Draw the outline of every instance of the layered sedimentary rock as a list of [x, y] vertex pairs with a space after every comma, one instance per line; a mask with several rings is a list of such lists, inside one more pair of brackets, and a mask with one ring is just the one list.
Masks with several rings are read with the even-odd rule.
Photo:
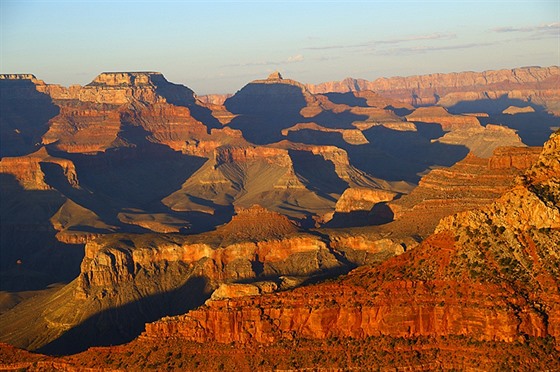
[[556, 247], [560, 237], [559, 189], [560, 185], [559, 134], [546, 144], [536, 164], [524, 174], [516, 186], [491, 205], [444, 219], [438, 227], [438, 231], [416, 248], [387, 261], [377, 268], [359, 268], [340, 281], [299, 288], [291, 292], [212, 301], [200, 308], [183, 315], [165, 318], [147, 325], [143, 338], [147, 340], [170, 337], [202, 342], [234, 343], [247, 344], [257, 343], [277, 345], [281, 340], [347, 338], [359, 340], [379, 336], [417, 339], [421, 337], [463, 336], [482, 345], [490, 341], [513, 343], [523, 338], [553, 338], [558, 346], [560, 335], [559, 257]]
[[377, 180], [352, 166], [345, 151], [335, 146], [318, 146], [299, 144], [284, 141], [276, 144], [264, 146], [243, 145], [231, 146], [222, 146], [215, 149], [212, 158], [183, 184], [181, 188], [164, 199], [165, 204], [178, 211], [200, 211], [206, 213], [214, 213], [219, 209], [230, 204], [247, 208], [256, 203], [280, 213], [299, 219], [305, 219], [311, 216], [320, 216], [333, 210], [335, 202], [331, 196], [338, 196], [349, 186], [372, 187], [390, 189], [391, 185], [381, 180]]
[[451, 167], [432, 170], [421, 179], [418, 186], [409, 194], [388, 204], [396, 220], [408, 221], [421, 231], [432, 231], [440, 219], [450, 214], [479, 207], [492, 202], [512, 186], [516, 177], [536, 161], [542, 148], [530, 147], [498, 147], [489, 159], [481, 158], [471, 154]]
[[49, 155], [45, 147], [42, 147], [34, 153], [20, 157], [5, 157], [0, 160], [0, 173], [4, 174], [11, 175], [16, 179], [25, 190], [48, 190], [53, 188], [45, 182], [45, 176], [44, 165], [51, 165], [60, 168], [68, 183], [74, 187], [79, 187], [78, 177], [75, 166], [72, 161], [65, 159], [54, 157]]
[[388, 201], [393, 200], [396, 194], [388, 191], [362, 188], [347, 188], [337, 202], [335, 209], [336, 212], [345, 213], [349, 213], [355, 211], [370, 211], [375, 204]]
[[454, 145], [459, 145], [466, 146], [470, 152], [479, 157], [489, 158], [498, 147], [521, 147], [525, 146], [518, 134], [514, 130], [504, 126], [491, 124], [488, 124], [484, 127], [475, 127], [452, 131], [435, 140], [439, 143]]
[[[497, 144], [522, 145], [514, 130], [487, 123], [497, 122], [487, 114], [455, 115], [441, 107], [419, 108], [367, 91], [355, 93], [314, 95], [304, 85], [276, 74], [250, 84], [222, 104], [203, 104], [188, 88], [168, 82], [159, 73], [103, 73], [87, 86], [60, 87], [49, 85], [29, 75], [5, 76], [2, 81], [2, 193], [2, 229], [3, 265], [13, 270], [27, 269], [28, 257], [40, 264], [56, 250], [52, 238], [77, 248], [88, 243], [78, 279], [61, 290], [33, 298], [0, 317], [5, 340], [30, 348], [45, 347], [46, 351], [77, 350], [95, 343], [108, 344], [130, 340], [149, 322], [166, 315], [179, 315], [202, 304], [218, 288], [208, 306], [218, 312], [211, 320], [238, 327], [220, 313], [225, 300], [288, 290], [309, 280], [338, 275], [362, 264], [377, 264], [398, 254], [411, 255], [443, 214], [473, 208], [492, 201], [535, 156], [535, 149], [500, 149], [489, 160], [470, 156], [454, 168], [430, 172], [415, 193], [388, 204], [395, 195], [409, 192], [414, 182], [433, 165], [451, 165], [470, 151], [485, 157]], [[289, 334], [328, 339], [332, 335], [359, 337], [363, 335], [446, 335], [440, 322], [452, 325], [453, 335], [464, 335], [464, 321], [452, 302], [439, 313], [426, 289], [412, 279], [387, 286], [395, 296], [381, 296], [379, 302], [354, 301], [345, 289], [350, 280], [322, 288], [332, 292], [334, 303], [309, 302], [313, 289], [296, 291], [297, 302], [286, 302], [287, 309], [308, 308], [294, 316], [294, 325], [255, 332], [234, 330], [219, 340], [247, 340], [247, 332], [266, 342], [289, 339]], [[485, 302], [486, 291], [474, 299], [488, 307], [481, 313], [469, 313], [480, 333], [509, 343], [512, 334], [508, 304], [499, 296], [496, 310]], [[395, 220], [391, 223], [372, 227], [302, 231], [307, 227], [323, 226], [335, 211], [346, 223], [351, 215], [360, 221], [354, 225], [325, 224], [329, 227], [361, 226]], [[394, 299], [405, 305], [408, 326], [392, 326], [400, 314], [385, 302]], [[542, 199], [554, 204], [554, 186], [546, 182], [534, 185]], [[517, 195], [534, 201], [528, 206], [547, 218], [555, 217], [527, 194]], [[200, 338], [211, 340], [218, 327], [205, 322]], [[272, 297], [246, 302], [248, 311], [261, 304], [268, 309]], [[349, 330], [343, 332], [344, 319], [362, 316], [362, 308], [369, 320], [352, 321]], [[206, 231], [232, 220], [212, 233], [187, 237], [176, 233]], [[541, 335], [542, 327], [529, 308], [526, 315], [537, 324], [530, 335]], [[256, 315], [279, 317], [283, 323], [292, 317], [264, 310]], [[415, 307], [418, 302], [426, 308], [426, 323]], [[307, 331], [296, 325], [309, 315], [310, 322]], [[502, 114], [513, 121], [531, 113]], [[240, 310], [238, 319], [260, 320]], [[430, 242], [441, 248], [448, 238]], [[503, 332], [492, 328], [493, 323], [504, 324]], [[410, 281], [415, 289], [402, 295]], [[544, 178], [545, 166], [534, 174]], [[34, 256], [36, 247], [43, 248], [41, 255]], [[406, 259], [399, 272], [411, 265]], [[436, 248], [426, 259], [438, 256]], [[549, 242], [544, 232], [540, 243]]]
[[287, 136], [291, 131], [296, 132], [300, 130], [309, 130], [330, 133], [340, 133], [345, 141], [349, 144], [356, 145], [367, 144], [368, 142], [361, 131], [357, 129], [342, 129], [326, 128], [319, 125], [311, 122], [312, 123], [299, 123], [289, 128], [285, 129], [281, 132], [283, 136]]
[[[180, 313], [199, 305], [222, 283], [233, 283], [241, 281], [252, 286], [239, 287], [222, 287], [215, 297], [236, 297], [235, 293], [262, 293], [291, 288], [312, 277], [344, 272], [355, 266], [366, 262], [377, 263], [403, 251], [403, 246], [397, 243], [361, 244], [333, 236], [333, 245], [323, 236], [301, 232], [283, 216], [255, 206], [246, 210], [241, 209], [231, 222], [215, 231], [190, 237], [173, 234], [147, 235], [108, 235], [87, 243], [80, 274], [76, 280], [54, 293], [38, 297], [15, 308], [2, 316], [0, 323], [5, 332], [1, 339], [15, 345], [31, 349], [43, 348], [47, 351], [78, 350], [88, 344], [84, 334], [106, 342], [122, 342], [139, 330], [147, 319], [156, 319], [166, 314]], [[99, 323], [117, 328], [103, 335], [99, 334]]]
[[280, 239], [285, 236], [292, 234], [298, 231], [297, 227], [286, 217], [278, 213], [270, 211], [257, 205], [254, 205], [248, 209], [240, 208], [236, 209], [236, 214], [228, 224], [220, 228], [220, 233], [228, 236], [228, 239], [235, 240], [248, 240], [257, 241], [271, 239]]
[[[415, 106], [438, 104], [447, 107], [453, 106], [463, 101], [481, 101], [506, 99], [513, 100], [521, 100], [543, 106], [558, 116], [559, 110], [560, 92], [557, 87], [560, 77], [560, 69], [557, 65], [549, 67], [528, 67], [482, 72], [464, 72], [403, 77], [381, 78], [371, 81], [348, 78], [341, 82], [333, 82], [307, 86], [312, 93], [343, 92], [370, 90], [374, 91], [384, 96], [404, 101]], [[508, 106], [499, 109], [502, 105], [497, 105], [499, 112]]]
[[[217, 132], [211, 140], [209, 133], [211, 128], [218, 129], [233, 116], [229, 113], [225, 113], [217, 106], [205, 107], [203, 103], [197, 100], [193, 92], [185, 86], [171, 83], [165, 79], [161, 73], [151, 72], [118, 72], [113, 73], [102, 73], [86, 86], [72, 86], [68, 88], [55, 85], [49, 85], [31, 75], [2, 75], [1, 81], [3, 89], [10, 90], [2, 97], [9, 110], [27, 102], [33, 102], [33, 106], [41, 107], [45, 118], [34, 131], [42, 134], [42, 138], [33, 140], [47, 144], [51, 144], [58, 149], [68, 152], [87, 153], [98, 152], [117, 147], [135, 146], [147, 141], [166, 145], [176, 150], [193, 153], [189, 146], [191, 142], [201, 143], [199, 147], [204, 147], [204, 142], [220, 140], [226, 143], [225, 136]], [[22, 132], [22, 128], [15, 128], [16, 133], [4, 132], [3, 137], [14, 137], [10, 142], [24, 136], [17, 134]], [[52, 114], [42, 106], [49, 105], [53, 107]], [[11, 115], [5, 118], [11, 123]]]
[[468, 115], [452, 115], [443, 107], [435, 106], [430, 107], [421, 107], [405, 117], [408, 121], [440, 124], [443, 130], [446, 131], [461, 129], [466, 129], [479, 128], [480, 124], [476, 117]]

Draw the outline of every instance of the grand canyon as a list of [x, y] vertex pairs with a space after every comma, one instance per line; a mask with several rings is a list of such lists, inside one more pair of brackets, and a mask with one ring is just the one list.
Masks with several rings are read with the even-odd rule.
[[0, 234], [0, 370], [126, 371], [131, 370], [408, 370], [560, 370], [560, 66], [538, 66], [477, 72], [440, 73], [368, 80], [350, 78], [317, 84], [295, 81], [277, 71], [250, 82], [233, 94], [199, 95], [185, 85], [169, 82], [161, 72], [102, 72], [85, 86], [48, 84], [32, 74], [0, 74]]

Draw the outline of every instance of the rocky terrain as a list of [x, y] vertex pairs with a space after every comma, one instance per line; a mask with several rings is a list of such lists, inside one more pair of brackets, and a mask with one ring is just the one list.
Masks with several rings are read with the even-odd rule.
[[[382, 336], [415, 340], [423, 336], [460, 336], [469, 338], [483, 345], [488, 341], [511, 343], [525, 342], [537, 338], [547, 338], [558, 346], [560, 317], [559, 284], [560, 205], [560, 131], [547, 143], [534, 165], [518, 179], [516, 185], [495, 202], [483, 208], [460, 213], [442, 220], [434, 233], [418, 247], [386, 262], [374, 269], [365, 267], [354, 271], [338, 281], [301, 288], [285, 293], [209, 301], [205, 306], [181, 316], [169, 317], [147, 325], [142, 341], [170, 337], [200, 342], [277, 344], [282, 340], [315, 339], [365, 339]], [[558, 368], [558, 360], [547, 358], [538, 362], [542, 368]]]
[[[185, 314], [163, 318], [146, 326], [144, 333], [130, 344], [108, 348], [94, 348], [80, 354], [56, 360], [21, 352], [4, 345], [0, 351], [9, 366], [47, 366], [58, 362], [66, 368], [96, 367], [125, 368], [129, 366], [220, 369], [315, 368], [371, 368], [386, 367], [422, 369], [457, 369], [480, 368], [484, 370], [507, 369], [529, 370], [558, 369], [559, 308], [558, 294], [560, 227], [560, 131], [546, 144], [531, 165], [501, 197], [491, 204], [442, 219], [435, 232], [417, 247], [375, 266], [363, 266], [338, 279], [274, 293], [275, 289], [262, 283], [251, 286], [241, 284], [219, 288], [206, 304]], [[522, 167], [523, 161], [515, 162], [510, 150], [504, 150], [490, 166], [505, 164], [504, 157]], [[279, 218], [258, 208], [255, 213], [270, 214], [260, 219]], [[206, 355], [212, 349], [212, 359]]]
[[527, 101], [546, 107], [552, 112], [558, 114], [559, 106], [559, 95], [558, 90], [559, 66], [549, 67], [527, 67], [502, 70], [479, 72], [466, 72], [400, 77], [382, 78], [372, 81], [348, 78], [339, 82], [329, 82], [316, 85], [308, 85], [308, 89], [314, 93], [366, 91], [367, 90], [375, 91], [384, 96], [403, 101], [415, 106], [424, 106], [437, 104], [446, 107], [461, 106], [487, 110], [497, 100], [502, 111], [509, 106], [508, 102]]
[[[137, 365], [186, 369], [338, 368], [363, 367], [364, 360], [379, 366], [433, 369], [434, 354], [441, 368], [461, 369], [482, 363], [484, 369], [508, 368], [520, 360], [535, 360], [549, 370], [558, 354], [558, 273], [558, 135], [543, 144], [560, 122], [554, 114], [558, 67], [414, 77], [378, 82], [373, 92], [365, 80], [311, 87], [276, 73], [246, 85], [232, 96], [199, 98], [190, 88], [169, 82], [158, 72], [106, 72], [85, 86], [64, 87], [47, 84], [30, 74], [0, 75], [1, 183], [0, 341], [10, 344], [0, 346], [0, 368], [74, 369], [89, 368], [127, 369]], [[25, 353], [11, 346], [52, 354], [84, 353], [58, 358]], [[479, 346], [495, 349], [495, 356], [474, 357]], [[215, 350], [216, 358], [207, 358], [207, 347]]]

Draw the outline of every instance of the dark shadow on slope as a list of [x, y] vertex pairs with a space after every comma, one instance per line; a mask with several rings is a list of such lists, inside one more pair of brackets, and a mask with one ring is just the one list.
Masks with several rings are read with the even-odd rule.
[[207, 127], [207, 133], [210, 133], [212, 128], [222, 128], [222, 124], [213, 116], [211, 110], [201, 104], [196, 98], [194, 92], [190, 89], [183, 85], [172, 83], [168, 81], [161, 75], [153, 75], [151, 78], [156, 85], [156, 93], [165, 98], [167, 102], [176, 106], [181, 106], [186, 107], [190, 110], [192, 117], [201, 122]]
[[430, 141], [442, 137], [446, 132], [442, 128], [441, 124], [437, 123], [428, 123], [416, 121], [414, 123], [417, 129], [416, 133], [423, 138]]
[[445, 133], [439, 124], [416, 122], [417, 131], [397, 131], [381, 126], [376, 126], [362, 132], [370, 143], [359, 145], [350, 145], [342, 137], [341, 133], [331, 133], [305, 129], [297, 131], [290, 131], [287, 137], [290, 141], [316, 145], [329, 145], [338, 147], [345, 150], [348, 154], [351, 165], [375, 177], [390, 181], [398, 181], [403, 180], [415, 183], [419, 181], [421, 173], [427, 170], [432, 166], [449, 166], [465, 157], [469, 151], [465, 146], [449, 145], [436, 142], [432, 144], [432, 140], [441, 137]]
[[52, 226], [49, 219], [60, 207], [66, 199], [58, 192], [54, 190], [24, 190], [12, 175], [0, 173], [0, 290], [11, 291], [19, 291], [43, 289], [50, 284], [58, 282], [68, 282], [77, 276], [84, 253], [82, 244], [73, 245], [64, 244], [56, 240], [55, 236], [57, 232]]
[[533, 108], [537, 112], [543, 112], [546, 110], [541, 106], [534, 103], [519, 99], [508, 98], [506, 94], [497, 99], [487, 99], [468, 101], [462, 101], [452, 106], [448, 107], [448, 111], [453, 114], [484, 112], [490, 114], [500, 114], [510, 106], [524, 107], [529, 106]]
[[322, 94], [325, 96], [332, 102], [336, 104], [342, 104], [347, 105], [353, 107], [368, 107], [367, 100], [364, 98], [355, 96], [353, 92], [342, 93], [338, 93], [333, 92], [329, 93]]
[[546, 112], [525, 113], [521, 113], [512, 115], [502, 114], [490, 115], [488, 123], [500, 124], [516, 130], [523, 143], [529, 146], [542, 146], [549, 138], [556, 128], [560, 127], [560, 118], [552, 115]]
[[79, 325], [69, 330], [57, 339], [35, 351], [45, 354], [54, 355], [63, 355], [74, 354], [95, 346], [109, 346], [130, 342], [144, 331], [146, 323], [155, 321], [165, 316], [173, 316], [183, 314], [203, 304], [209, 298], [208, 279], [201, 277], [191, 277], [180, 287], [175, 290], [146, 297], [134, 302], [118, 307], [105, 310], [89, 318]]
[[329, 228], [339, 228], [358, 227], [369, 226], [369, 211], [361, 211], [356, 211], [345, 213], [335, 212], [332, 219], [322, 226], [324, 227]]
[[330, 161], [325, 160], [322, 156], [313, 154], [308, 151], [289, 150], [289, 155], [292, 160], [295, 173], [305, 180], [306, 187], [310, 190], [325, 198], [332, 199], [329, 193], [340, 194], [348, 187], [348, 183], [342, 180], [336, 173], [334, 164]]
[[376, 203], [370, 211], [363, 210], [344, 213], [336, 212], [331, 220], [324, 225], [324, 227], [331, 228], [337, 228], [360, 227], [386, 224], [394, 220], [394, 212], [388, 207], [387, 203]]
[[438, 136], [441, 131], [441, 125], [434, 124], [417, 123], [418, 131], [414, 132], [397, 131], [381, 126], [376, 126], [364, 131], [364, 135], [370, 143], [363, 146], [352, 146], [347, 149], [352, 165], [367, 173], [379, 178], [391, 181], [403, 180], [415, 183], [419, 182], [420, 174], [433, 166], [450, 166], [462, 159], [468, 154], [468, 150], [465, 146], [449, 145], [436, 142], [432, 144], [431, 139]]
[[1, 79], [0, 85], [0, 157], [28, 155], [40, 148], [41, 138], [48, 130], [48, 121], [59, 114], [60, 108], [52, 103], [52, 99], [46, 94], [37, 91], [35, 85], [29, 80], [17, 80]]
[[369, 213], [371, 225], [380, 225], [388, 223], [394, 221], [394, 213], [393, 211], [386, 202], [382, 202], [374, 205]]
[[[516, 130], [524, 143], [529, 146], [542, 146], [554, 130], [553, 128], [560, 126], [560, 118], [548, 113], [544, 107], [530, 101], [508, 98], [506, 94], [498, 99], [489, 99], [459, 102], [455, 105], [448, 108], [449, 113], [463, 113], [484, 112], [489, 114], [489, 118], [478, 118], [483, 125], [490, 124], [501, 124]], [[529, 113], [522, 113], [510, 115], [501, 113], [510, 106], [521, 107], [529, 107], [533, 108], [535, 112]]]
[[403, 107], [397, 108], [391, 105], [389, 105], [383, 108], [386, 110], [389, 110], [393, 112], [398, 116], [403, 117], [407, 115], [409, 115], [414, 111]]
[[308, 105], [300, 87], [291, 85], [279, 84], [248, 84], [233, 96], [226, 100], [225, 106], [228, 111], [238, 115], [228, 124], [232, 128], [241, 130], [246, 139], [256, 144], [265, 144], [277, 142], [283, 139], [281, 131], [305, 120], [300, 114], [300, 110]]
[[339, 113], [335, 113], [331, 111], [324, 111], [319, 114], [311, 118], [304, 120], [307, 122], [315, 122], [320, 125], [327, 128], [342, 129], [356, 129], [352, 124], [353, 122], [358, 121], [363, 121], [368, 119], [368, 115], [359, 115], [346, 111]]
[[72, 160], [76, 167], [81, 188], [77, 189], [68, 184], [59, 166], [51, 165], [44, 166], [48, 182], [77, 203], [94, 212], [106, 223], [123, 227], [127, 231], [141, 232], [146, 230], [137, 226], [120, 223], [117, 217], [118, 213], [124, 210], [144, 210], [156, 213], [167, 213], [171, 215], [178, 215], [161, 202], [164, 197], [180, 189], [183, 183], [208, 160], [204, 158], [185, 155], [166, 146], [148, 141], [150, 133], [137, 124], [133, 113], [125, 112], [121, 114], [122, 128], [116, 141], [126, 144], [94, 155], [82, 154], [73, 154], [51, 151], [55, 156]]

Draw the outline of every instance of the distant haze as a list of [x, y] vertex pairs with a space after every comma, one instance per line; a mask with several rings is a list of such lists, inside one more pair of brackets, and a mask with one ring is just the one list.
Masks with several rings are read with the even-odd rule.
[[478, 71], [534, 65], [548, 66], [560, 64], [560, 1], [527, 1], [371, 1], [367, 2], [325, 1], [153, 1], [50, 1], [0, 0], [0, 73], [32, 73], [47, 82], [65, 85], [86, 84], [103, 71], [128, 71], [149, 70], [162, 72], [168, 80], [186, 85], [198, 94], [235, 92], [249, 81], [264, 77], [277, 69], [286, 77], [306, 83], [316, 83], [352, 77], [373, 80], [379, 77], [472, 70]]

